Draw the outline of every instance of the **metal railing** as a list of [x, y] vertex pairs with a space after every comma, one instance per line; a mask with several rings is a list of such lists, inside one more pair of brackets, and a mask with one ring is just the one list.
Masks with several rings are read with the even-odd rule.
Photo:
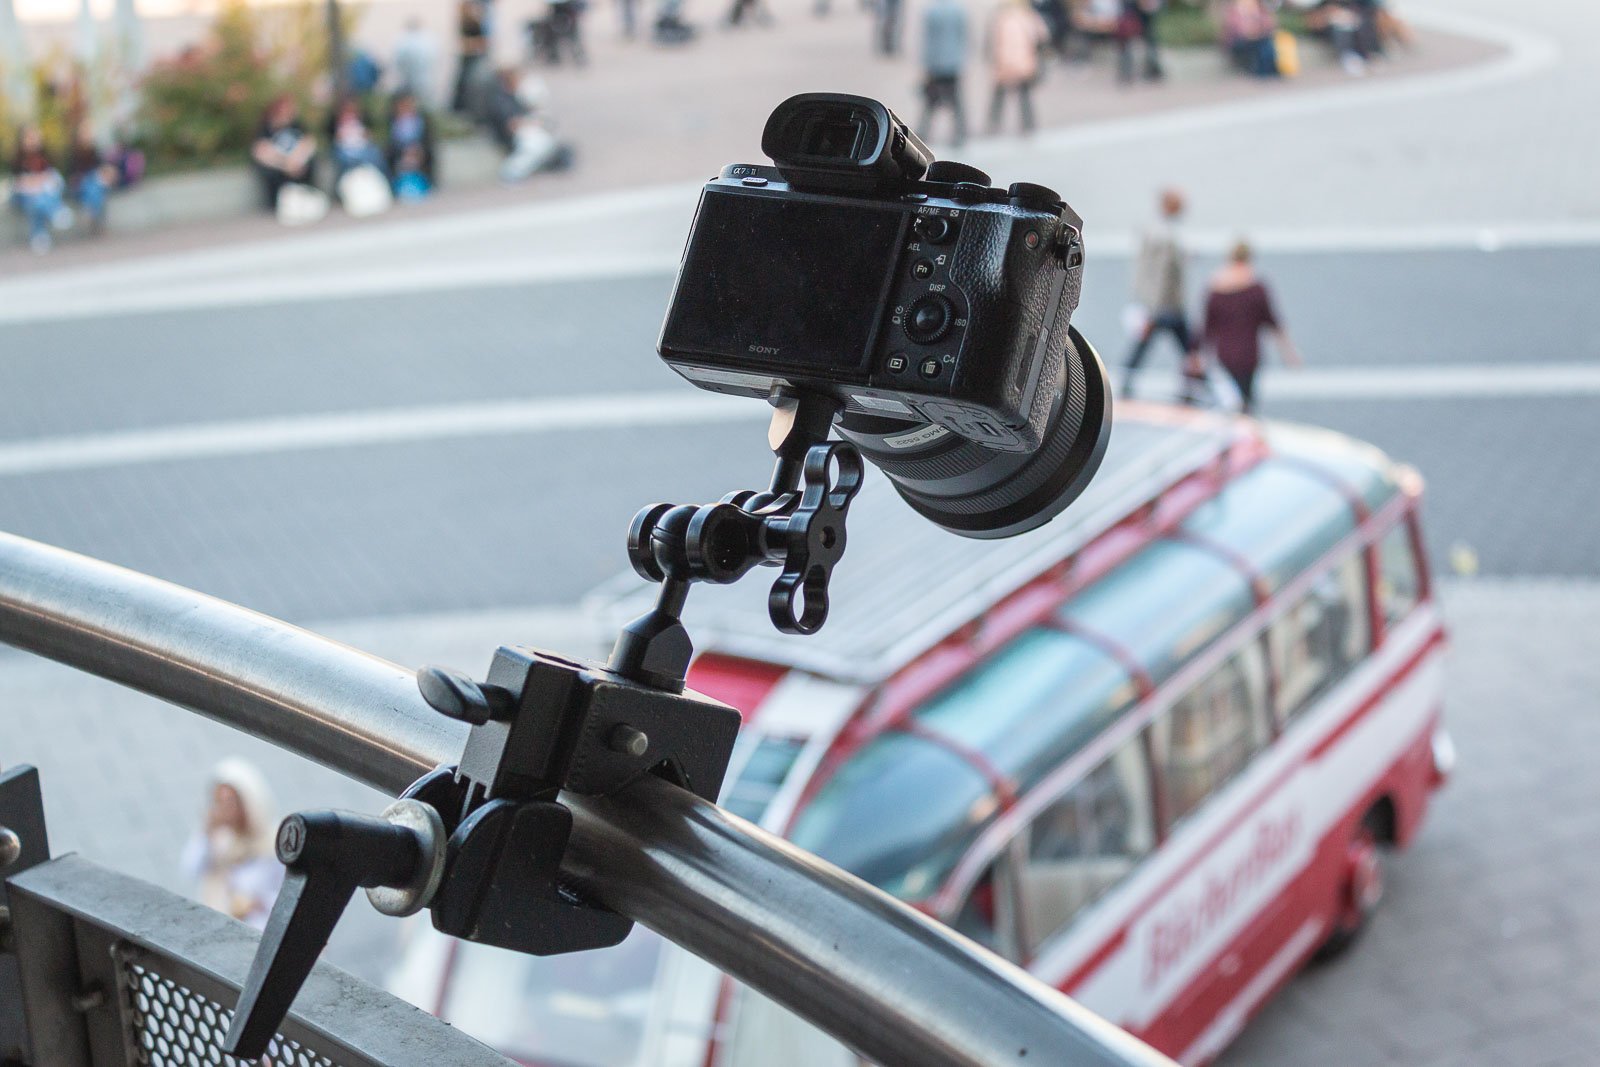
[[[887, 1067], [1036, 1067], [1157, 1067], [1171, 1062], [1033, 977], [856, 878], [664, 781], [647, 775], [617, 795], [601, 799], [563, 795], [575, 818], [563, 871], [601, 903], [667, 937], [822, 1028], [864, 1057]], [[410, 671], [276, 620], [153, 578], [11, 535], [0, 534], [0, 640], [197, 711], [393, 794], [459, 755], [464, 731], [424, 704]]]

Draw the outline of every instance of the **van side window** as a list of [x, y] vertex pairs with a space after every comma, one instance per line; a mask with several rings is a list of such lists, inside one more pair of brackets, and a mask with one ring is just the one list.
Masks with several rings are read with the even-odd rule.
[[1371, 645], [1363, 556], [1356, 552], [1319, 577], [1308, 593], [1271, 624], [1271, 645], [1276, 662], [1279, 703], [1286, 719], [1294, 719], [1344, 676]]
[[1177, 701], [1151, 725], [1155, 755], [1166, 792], [1169, 822], [1176, 823], [1200, 806], [1205, 799], [1232, 780], [1269, 741], [1270, 733], [1263, 697], [1263, 666], [1258, 645], [1251, 644], [1229, 659]]
[[1123, 879], [1154, 846], [1155, 834], [1149, 771], [1141, 740], [1134, 738], [1043, 810], [1026, 831], [1027, 841], [1020, 868], [1019, 887], [1022, 940], [1029, 955], [1066, 925], [1082, 910]]
[[1392, 624], [1404, 618], [1416, 605], [1420, 597], [1420, 581], [1407, 523], [1402, 521], [1386, 534], [1379, 546], [1379, 571], [1376, 584], [1379, 607], [1386, 621]]

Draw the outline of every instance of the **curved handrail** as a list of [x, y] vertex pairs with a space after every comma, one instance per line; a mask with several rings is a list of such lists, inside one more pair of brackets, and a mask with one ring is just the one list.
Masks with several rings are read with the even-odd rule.
[[[880, 891], [676, 787], [648, 776], [615, 796], [601, 799], [566, 796], [575, 821], [564, 870], [604, 903], [694, 952], [829, 1032], [870, 1060], [893, 1067], [1036, 1067], [1157, 1067], [1171, 1062], [1052, 989]], [[151, 577], [8, 534], [0, 534], [0, 640], [197, 711], [393, 794], [459, 753], [463, 731], [422, 702], [411, 671], [285, 623]]]

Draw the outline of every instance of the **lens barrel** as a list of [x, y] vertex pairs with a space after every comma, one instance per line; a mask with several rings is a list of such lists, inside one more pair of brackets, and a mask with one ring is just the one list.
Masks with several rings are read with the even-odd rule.
[[1105, 368], [1097, 353], [1075, 328], [1070, 328], [1059, 386], [1042, 445], [1032, 453], [1001, 452], [931, 426], [849, 413], [837, 424], [839, 433], [888, 476], [902, 497], [919, 513], [952, 533], [983, 540], [1007, 537], [1042, 526], [1070, 504], [1089, 483], [1099, 466], [1111, 431], [1111, 392]]

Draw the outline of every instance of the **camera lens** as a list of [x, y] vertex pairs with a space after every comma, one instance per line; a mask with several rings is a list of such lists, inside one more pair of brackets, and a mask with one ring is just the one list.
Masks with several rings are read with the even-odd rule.
[[887, 475], [902, 497], [919, 513], [951, 532], [974, 538], [1000, 538], [1022, 533], [1044, 524], [1070, 504], [1088, 485], [1103, 457], [1111, 426], [1111, 395], [1105, 369], [1097, 353], [1074, 327], [1070, 329], [1060, 378], [1041, 447], [1031, 453], [997, 451], [938, 427], [848, 413], [838, 424], [839, 432]]

